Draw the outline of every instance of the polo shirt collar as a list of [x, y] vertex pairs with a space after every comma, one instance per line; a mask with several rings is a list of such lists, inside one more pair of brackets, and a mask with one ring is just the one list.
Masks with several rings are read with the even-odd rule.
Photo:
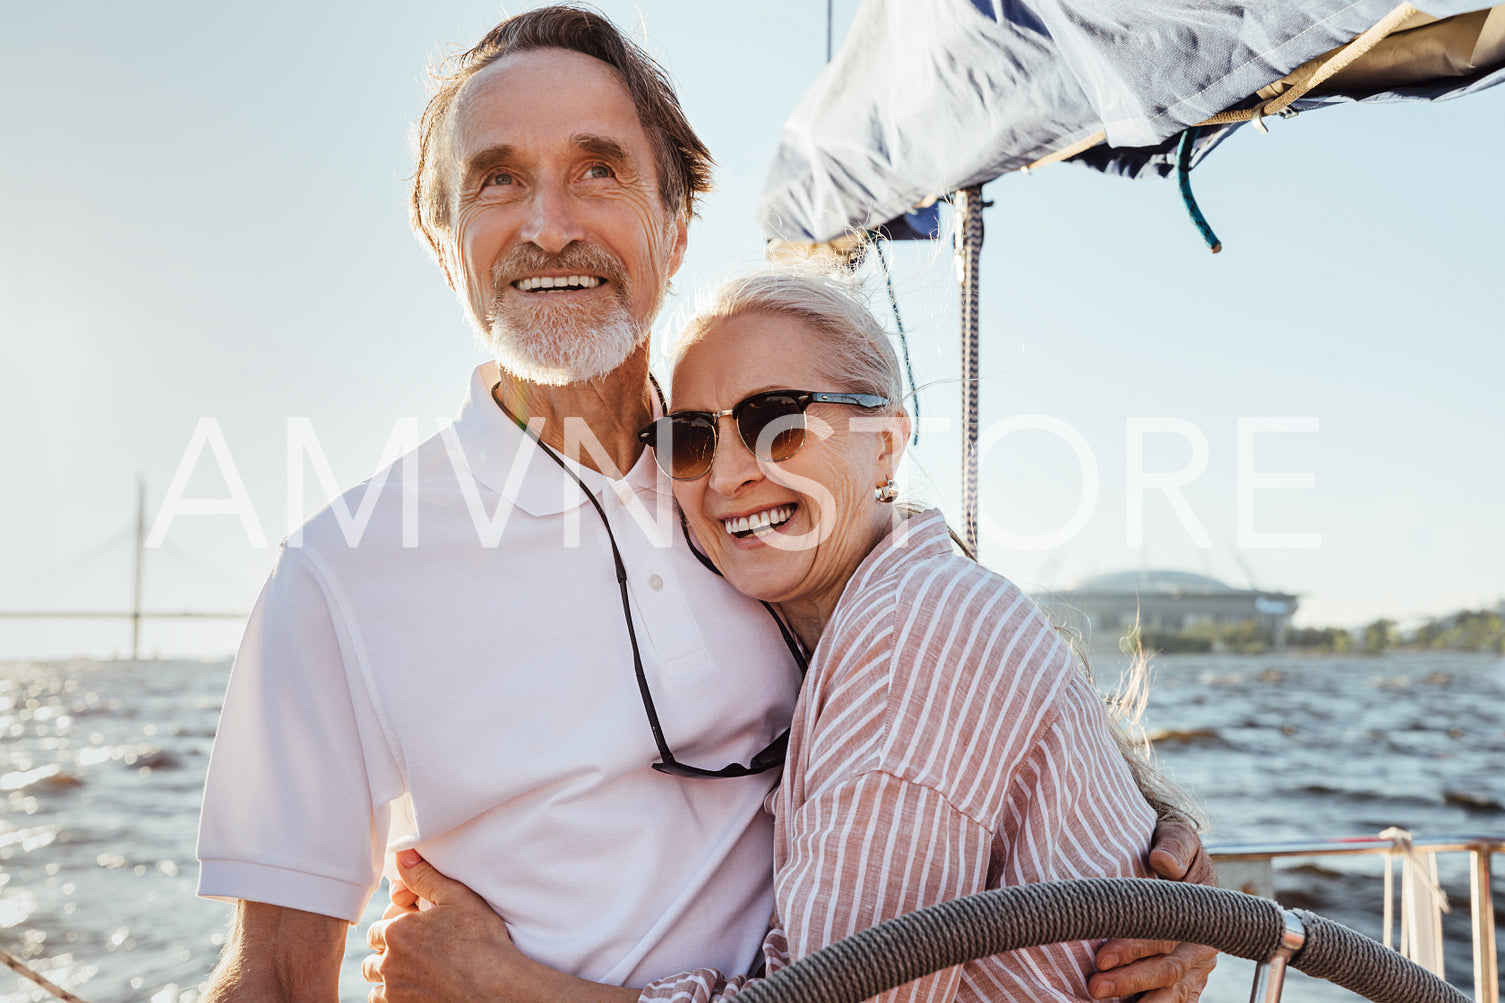
[[[453, 457], [457, 467], [466, 467], [477, 481], [534, 517], [557, 515], [587, 503], [584, 495], [559, 466], [542, 452], [538, 443], [521, 429], [495, 404], [490, 391], [501, 377], [496, 362], [481, 364], [473, 372], [465, 400], [453, 425], [463, 456]], [[653, 459], [651, 448], [645, 448], [625, 477], [617, 480], [561, 456], [564, 462], [595, 496], [623, 482], [635, 492], [670, 492], [670, 484]], [[651, 401], [655, 419], [662, 414], [657, 399]], [[514, 464], [523, 465], [521, 475], [513, 475]]]

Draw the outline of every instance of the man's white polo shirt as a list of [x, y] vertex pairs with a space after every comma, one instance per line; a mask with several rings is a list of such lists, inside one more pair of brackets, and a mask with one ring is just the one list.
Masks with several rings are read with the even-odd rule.
[[[496, 367], [478, 367], [456, 422], [367, 484], [375, 496], [369, 523], [351, 547], [332, 505], [286, 542], [249, 622], [232, 676], [209, 770], [199, 844], [201, 895], [266, 902], [356, 921], [377, 884], [388, 840], [417, 846], [439, 869], [475, 888], [506, 919], [517, 945], [531, 957], [591, 979], [630, 985], [700, 966], [742, 971], [757, 957], [771, 906], [771, 823], [761, 807], [777, 773], [738, 779], [681, 780], [650, 769], [657, 753], [639, 694], [610, 548], [600, 518], [575, 485], [490, 400]], [[649, 686], [669, 745], [680, 762], [711, 768], [748, 760], [789, 724], [798, 673], [767, 612], [703, 568], [686, 546], [669, 499], [669, 483], [647, 452], [621, 481], [575, 467], [601, 502], [627, 566], [634, 624]], [[366, 484], [343, 495], [346, 511], [358, 514]]]

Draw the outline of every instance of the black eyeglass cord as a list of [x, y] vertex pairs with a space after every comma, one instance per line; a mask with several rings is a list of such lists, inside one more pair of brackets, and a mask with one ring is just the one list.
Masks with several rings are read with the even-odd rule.
[[[787, 729], [746, 767], [731, 767], [717, 772], [679, 763], [668, 746], [646, 678], [631, 612], [626, 568], [604, 509], [593, 493], [555, 451], [541, 440], [539, 436], [503, 404], [498, 394], [500, 382], [492, 387], [491, 396], [496, 406], [573, 480], [597, 512], [609, 541], [627, 629], [633, 654], [635, 676], [651, 731], [663, 762], [652, 764], [654, 769], [667, 773], [700, 777], [731, 777], [752, 775], [782, 765], [788, 737]], [[759, 600], [775, 622], [803, 677], [808, 670], [808, 661], [798, 643], [770, 603]], [[724, 577], [709, 559], [693, 545], [682, 511], [678, 518], [687, 544], [700, 562], [720, 577]], [[663, 412], [667, 413], [667, 403], [656, 379], [649, 376]], [[777, 761], [758, 766], [759, 760], [772, 750], [777, 752]]]

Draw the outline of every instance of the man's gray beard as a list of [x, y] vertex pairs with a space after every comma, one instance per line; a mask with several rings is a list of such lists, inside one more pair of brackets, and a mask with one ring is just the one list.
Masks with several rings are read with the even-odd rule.
[[489, 342], [497, 362], [505, 370], [523, 380], [542, 385], [554, 386], [598, 380], [618, 368], [648, 337], [649, 325], [638, 325], [620, 300], [613, 300], [602, 309], [582, 311], [579, 306], [547, 303], [548, 293], [536, 293], [541, 301], [518, 310], [493, 310], [490, 317]]

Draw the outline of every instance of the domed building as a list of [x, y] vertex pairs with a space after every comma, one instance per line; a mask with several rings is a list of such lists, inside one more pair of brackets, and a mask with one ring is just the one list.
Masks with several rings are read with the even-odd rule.
[[1041, 594], [1035, 598], [1060, 622], [1090, 622], [1093, 645], [1116, 646], [1118, 639], [1131, 632], [1137, 623], [1142, 636], [1165, 639], [1189, 633], [1207, 637], [1214, 648], [1226, 633], [1238, 627], [1255, 633], [1276, 648], [1282, 647], [1298, 604], [1298, 595], [1281, 592], [1236, 588], [1206, 575], [1183, 571], [1146, 569], [1114, 572], [1086, 579], [1071, 589]]

